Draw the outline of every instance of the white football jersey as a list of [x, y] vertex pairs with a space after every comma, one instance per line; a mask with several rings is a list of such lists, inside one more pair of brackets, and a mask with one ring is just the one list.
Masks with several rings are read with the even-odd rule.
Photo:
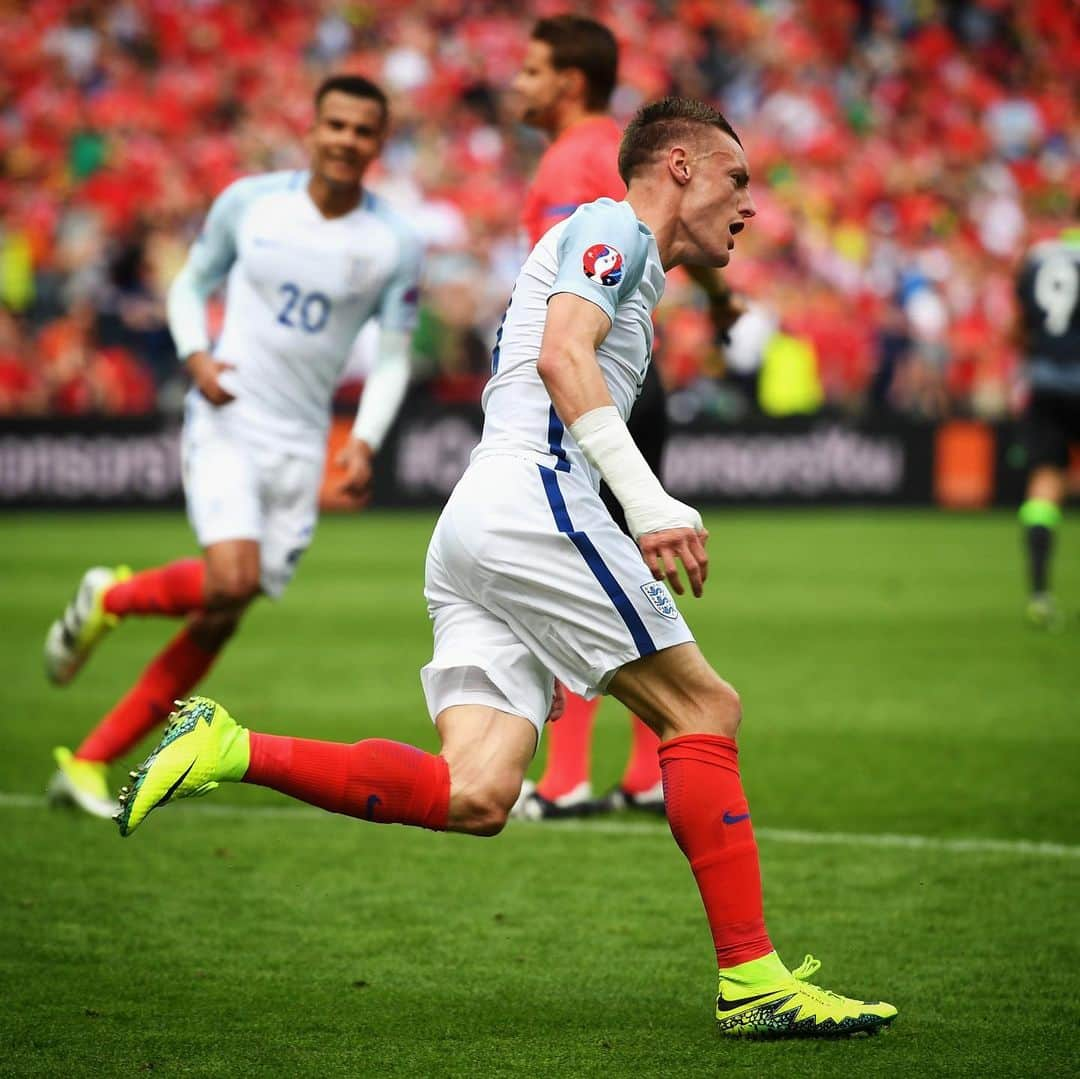
[[[237, 399], [218, 411], [218, 418], [251, 443], [290, 448], [293, 453], [315, 457], [323, 455], [332, 395], [357, 334], [373, 315], [384, 329], [410, 331], [415, 325], [421, 257], [421, 243], [408, 226], [379, 198], [364, 190], [360, 206], [345, 216], [329, 219], [321, 214], [307, 192], [308, 172], [289, 171], [244, 178], [230, 185], [214, 202], [201, 235], [191, 249], [184, 279], [199, 296], [170, 303], [170, 326], [181, 356], [205, 346], [205, 325], [195, 325], [208, 295], [228, 277], [224, 325], [213, 354], [237, 369], [222, 376], [222, 383]], [[195, 389], [188, 397], [189, 411], [213, 408]]]
[[594, 489], [599, 487], [599, 474], [593, 469], [559, 419], [537, 370], [537, 366], [549, 298], [567, 291], [597, 304], [612, 320], [611, 329], [598, 349], [597, 358], [615, 406], [625, 420], [629, 415], [650, 364], [653, 339], [652, 313], [662, 295], [665, 279], [654, 236], [627, 203], [604, 198], [580, 207], [572, 216], [550, 229], [532, 250], [519, 275], [497, 335], [492, 357], [492, 375], [483, 394], [485, 419], [482, 439], [472, 459], [499, 454], [522, 456], [559, 471], [588, 476]]

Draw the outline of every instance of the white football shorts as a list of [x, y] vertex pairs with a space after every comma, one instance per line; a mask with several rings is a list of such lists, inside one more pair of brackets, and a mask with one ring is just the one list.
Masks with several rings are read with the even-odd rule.
[[201, 547], [228, 540], [252, 539], [260, 543], [261, 587], [266, 595], [278, 599], [293, 576], [300, 557], [312, 541], [318, 514], [318, 501], [323, 471], [322, 459], [269, 450], [244, 442], [221, 414], [206, 406], [187, 409], [181, 442], [182, 474], [189, 520]]
[[654, 580], [633, 540], [620, 531], [587, 478], [512, 456], [492, 456], [473, 461], [452, 494], [436, 526], [427, 554], [425, 592], [434, 626], [434, 656], [420, 673], [431, 718], [446, 708], [458, 704], [486, 704], [526, 718], [541, 731], [550, 708], [554, 677], [580, 696], [591, 697], [604, 692], [613, 674], [631, 660], [695, 639], [664, 586]]

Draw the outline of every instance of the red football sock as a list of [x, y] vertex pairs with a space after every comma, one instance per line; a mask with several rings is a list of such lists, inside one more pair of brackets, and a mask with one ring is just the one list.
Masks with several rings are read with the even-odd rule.
[[218, 653], [206, 650], [196, 643], [186, 626], [147, 667], [135, 685], [89, 735], [74, 753], [79, 759], [109, 762], [128, 752], [150, 730], [172, 711], [176, 699], [185, 697], [204, 677]]
[[690, 863], [699, 888], [713, 936], [719, 968], [731, 967], [763, 956], [774, 950], [765, 929], [758, 853], [738, 769], [738, 751], [734, 739], [710, 734], [693, 734], [672, 739], [660, 745], [659, 756], [663, 778], [667, 816], [672, 833]]
[[326, 742], [250, 732], [250, 763], [243, 782], [266, 786], [323, 809], [379, 823], [401, 823], [441, 831], [447, 829], [450, 788], [449, 770], [446, 760], [406, 744], [383, 739], [371, 739], [352, 744]]
[[205, 606], [205, 563], [201, 558], [187, 558], [136, 573], [127, 580], [115, 584], [104, 595], [104, 606], [106, 611], [117, 616], [136, 615], [154, 615], [177, 616], [201, 609]]
[[631, 716], [632, 736], [631, 754], [620, 784], [623, 790], [635, 795], [642, 794], [654, 788], [661, 780], [661, 772], [658, 754], [660, 739], [638, 716]]
[[547, 727], [548, 755], [543, 775], [537, 784], [537, 794], [552, 801], [570, 792], [581, 783], [588, 781], [590, 772], [590, 753], [591, 737], [600, 698], [589, 701], [568, 691], [566, 695], [566, 708], [561, 718]]

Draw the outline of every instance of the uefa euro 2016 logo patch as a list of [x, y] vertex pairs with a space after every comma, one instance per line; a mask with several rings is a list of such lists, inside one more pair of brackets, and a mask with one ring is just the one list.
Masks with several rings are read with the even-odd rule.
[[603, 286], [614, 286], [619, 284], [623, 275], [623, 261], [622, 256], [618, 250], [608, 244], [594, 244], [586, 250], [583, 257], [583, 269], [586, 276], [590, 279], [598, 279]]
[[678, 616], [678, 611], [667, 590], [662, 582], [652, 581], [641, 586], [642, 592], [660, 615], [674, 621]]

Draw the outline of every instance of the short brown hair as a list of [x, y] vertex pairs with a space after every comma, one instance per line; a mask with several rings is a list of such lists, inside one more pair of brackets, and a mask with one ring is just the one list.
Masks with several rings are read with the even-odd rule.
[[607, 108], [616, 83], [618, 58], [617, 44], [611, 31], [601, 23], [581, 16], [567, 14], [539, 20], [534, 27], [531, 35], [532, 39], [549, 44], [552, 55], [552, 65], [557, 71], [572, 68], [582, 71], [586, 84], [586, 108], [594, 113]]
[[620, 145], [618, 160], [618, 169], [621, 177], [627, 185], [639, 168], [652, 160], [657, 153], [672, 142], [689, 137], [694, 127], [709, 126], [717, 128], [742, 145], [736, 133], [724, 116], [716, 109], [698, 100], [675, 97], [668, 97], [640, 108], [625, 130]]

